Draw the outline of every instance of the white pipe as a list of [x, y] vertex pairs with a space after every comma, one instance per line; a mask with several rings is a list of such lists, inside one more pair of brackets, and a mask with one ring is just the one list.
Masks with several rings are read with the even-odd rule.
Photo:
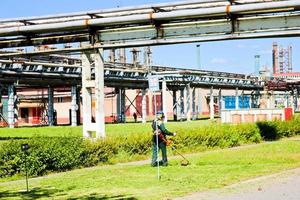
[[119, 17], [103, 18], [81, 20], [69, 22], [48, 24], [32, 25], [14, 27], [8, 28], [4, 28], [0, 29], [0, 36], [14, 36], [26, 33], [42, 33], [62, 31], [73, 30], [71, 31], [77, 30], [86, 29], [90, 26], [106, 26], [127, 24], [140, 23], [144, 23], [149, 22], [153, 20], [166, 20], [185, 19], [198, 17], [213, 16], [225, 16], [230, 13], [233, 14], [240, 14], [244, 12], [251, 13], [255, 13], [259, 11], [263, 12], [268, 10], [279, 9], [293, 9], [296, 7], [300, 6], [300, 1], [292, 0], [289, 1], [265, 3], [253, 4], [241, 5], [225, 6], [221, 7], [184, 10], [168, 12], [146, 14], [126, 16]]
[[0, 19], [0, 23], [15, 22], [19, 22], [25, 20], [25, 21], [40, 20], [53, 19], [57, 18], [72, 17], [84, 16], [96, 14], [100, 15], [102, 14], [129, 11], [147, 9], [158, 8], [173, 7], [189, 5], [198, 4], [212, 3], [221, 2], [229, 2], [226, 0], [191, 0], [189, 1], [182, 1], [171, 3], [164, 3], [148, 5], [134, 6], [130, 6], [121, 8], [117, 8], [100, 10], [96, 10], [85, 12], [64, 13], [60, 14], [52, 15], [39, 16], [35, 17], [14, 18], [4, 19]]

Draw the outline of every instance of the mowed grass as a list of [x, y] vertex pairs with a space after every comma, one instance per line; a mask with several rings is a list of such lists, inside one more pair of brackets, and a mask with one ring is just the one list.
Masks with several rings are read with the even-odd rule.
[[156, 175], [157, 169], [153, 168], [148, 165], [142, 165], [122, 166], [118, 165], [110, 166], [101, 166], [92, 168], [82, 169], [72, 171], [58, 174], [54, 174], [43, 178], [30, 180], [29, 185], [31, 192], [29, 193], [19, 192], [25, 189], [25, 181], [0, 183], [0, 198], [9, 199], [32, 199], [36, 198], [47, 199], [114, 199], [166, 199], [179, 196], [183, 196], [195, 192], [202, 191], [214, 188], [218, 188], [244, 180], [259, 176], [273, 173], [288, 169], [300, 167], [300, 140], [283, 140], [270, 143], [266, 143], [239, 148], [220, 150], [195, 154], [189, 157], [192, 164], [185, 167], [180, 166], [180, 160], [174, 160], [170, 161], [170, 166], [161, 168], [161, 180], [158, 181]]
[[[17, 128], [13, 129], [7, 128], [0, 128], [0, 139], [11, 138], [18, 138], [38, 136], [57, 137], [82, 137], [82, 126], [75, 127], [67, 126], [55, 126], [53, 127], [35, 127]], [[147, 133], [151, 132], [151, 123], [141, 124], [143, 123], [129, 123], [125, 124], [106, 124], [106, 133], [108, 136], [121, 135], [126, 135], [136, 133]], [[170, 122], [166, 124], [167, 128], [171, 130], [175, 130], [179, 128], [185, 128], [189, 129], [192, 128], [196, 128], [200, 126], [211, 124], [211, 122], [207, 120], [200, 120], [202, 121], [182, 122]]]

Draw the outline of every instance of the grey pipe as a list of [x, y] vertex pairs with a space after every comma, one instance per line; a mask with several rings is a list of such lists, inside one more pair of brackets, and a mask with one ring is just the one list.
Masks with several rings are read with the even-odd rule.
[[294, 9], [294, 7], [300, 6], [300, 1], [296, 0], [291, 0], [291, 1], [264, 3], [255, 4], [239, 5], [228, 6], [211, 8], [199, 9], [184, 10], [168, 12], [146, 14], [136, 15], [117, 17], [105, 18], [101, 18], [60, 23], [33, 25], [21, 26], [9, 28], [4, 28], [0, 29], [0, 36], [16, 36], [20, 34], [29, 33], [42, 33], [62, 31], [73, 30], [79, 30], [86, 29], [90, 26], [104, 26], [117, 25], [149, 22], [152, 20], [168, 20], [183, 19], [199, 17], [212, 16], [226, 16], [229, 12], [233, 14], [240, 14], [244, 12], [251, 13], [249, 12], [255, 13], [259, 11], [263, 11], [271, 9]]

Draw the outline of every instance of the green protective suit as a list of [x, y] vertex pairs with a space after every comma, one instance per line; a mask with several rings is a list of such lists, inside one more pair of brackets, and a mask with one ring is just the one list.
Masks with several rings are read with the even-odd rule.
[[[156, 166], [158, 165], [157, 149], [158, 151], [161, 150], [162, 152], [162, 159], [163, 160], [159, 161], [159, 164], [163, 166], [168, 166], [167, 153], [166, 143], [159, 137], [158, 138], [158, 150], [157, 147], [157, 139], [155, 134], [153, 134], [153, 135], [152, 142], [153, 140], [152, 147], [152, 160], [151, 164], [152, 166]], [[161, 132], [162, 136], [165, 140], [166, 139], [166, 135], [173, 136], [174, 134], [166, 129], [166, 128], [163, 122], [158, 121], [153, 121], [152, 125], [153, 131], [154, 133], [155, 129], [156, 124], [157, 122], [157, 127], [160, 132]]]

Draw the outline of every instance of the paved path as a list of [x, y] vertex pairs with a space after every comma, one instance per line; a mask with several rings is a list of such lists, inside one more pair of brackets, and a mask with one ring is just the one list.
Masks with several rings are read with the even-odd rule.
[[194, 193], [194, 194], [184, 197], [176, 198], [176, 200], [300, 200], [300, 168], [291, 170], [280, 173], [262, 177], [246, 181], [229, 186], [222, 189], [216, 190], [212, 190], [205, 192]]

